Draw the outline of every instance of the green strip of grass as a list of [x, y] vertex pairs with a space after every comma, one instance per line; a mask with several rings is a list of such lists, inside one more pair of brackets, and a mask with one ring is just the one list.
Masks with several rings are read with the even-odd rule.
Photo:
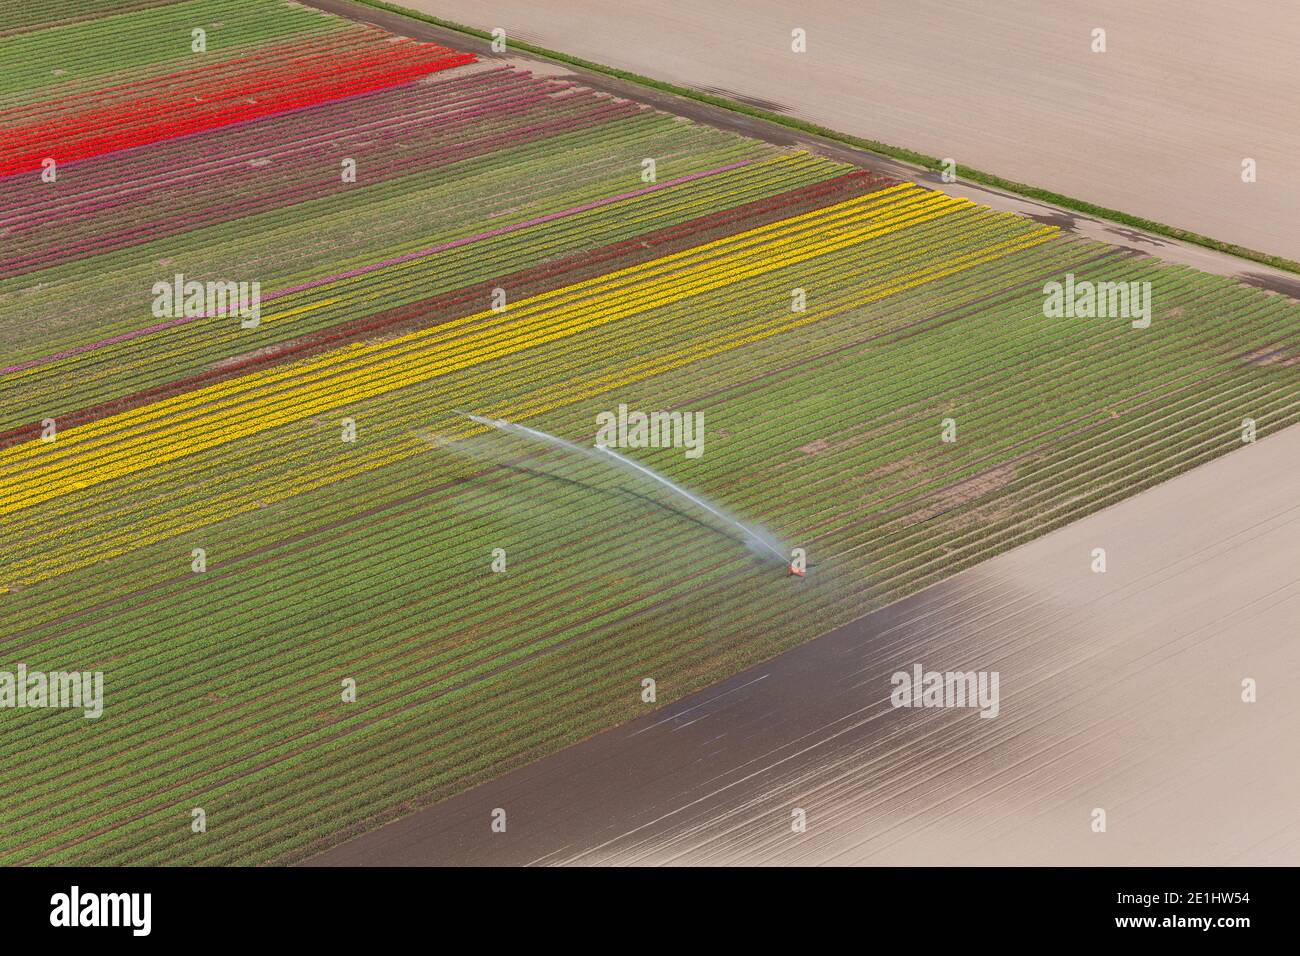
[[[682, 87], [517, 40], [510, 39], [510, 46], [515, 49], [703, 103], [936, 171], [942, 168], [942, 160], [909, 149], [854, 136], [802, 120], [785, 116], [728, 99]], [[1147, 219], [1041, 188], [1010, 180], [960, 164], [956, 169], [959, 178], [1114, 222], [1146, 232], [1189, 243], [1293, 273], [1300, 273], [1300, 262], [1214, 239], [1195, 232]], [[378, 0], [353, 0], [360, 4], [398, 14], [488, 41], [492, 39], [489, 32]]]

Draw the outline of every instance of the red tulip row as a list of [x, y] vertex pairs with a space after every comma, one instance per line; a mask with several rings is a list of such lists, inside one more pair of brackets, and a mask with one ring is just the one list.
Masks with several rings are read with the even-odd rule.
[[475, 56], [428, 43], [378, 41], [345, 51], [304, 54], [295, 52], [268, 67], [212, 70], [196, 77], [189, 71], [121, 91], [126, 102], [106, 107], [64, 102], [64, 116], [16, 127], [0, 115], [0, 126], [9, 127], [0, 137], [0, 176], [38, 169], [47, 157], [63, 163], [160, 141], [399, 85], [437, 71], [474, 61]]
[[[29, 227], [0, 213], [0, 226], [10, 224], [9, 255], [0, 257], [0, 279], [34, 270], [320, 197], [350, 188], [340, 180], [339, 157], [347, 155], [362, 165], [368, 185], [621, 118], [636, 112], [636, 105], [580, 91], [556, 97], [562, 86], [533, 79], [520, 91], [506, 90], [477, 109], [426, 110], [417, 102], [406, 112], [393, 105], [389, 118], [395, 121], [409, 115], [417, 117], [418, 127], [379, 132], [369, 128], [352, 136], [346, 128], [331, 136], [324, 132], [303, 146], [282, 136], [276, 119], [243, 127], [265, 127], [266, 156], [275, 155], [275, 164], [255, 165], [243, 153], [225, 162], [212, 161], [206, 169], [178, 168], [173, 178], [161, 178], [148, 189], [131, 189], [122, 184], [110, 198], [101, 187], [78, 210], [75, 189], [101, 160], [85, 164], [69, 187], [67, 209], [51, 209], [48, 222]], [[169, 198], [182, 174], [189, 207], [186, 217], [177, 216]], [[389, 106], [389, 93], [380, 93], [372, 105], [377, 111]], [[210, 145], [221, 129], [193, 137]], [[434, 85], [420, 84], [415, 90], [430, 91]], [[496, 121], [491, 127], [481, 121], [484, 115]], [[499, 85], [484, 86], [489, 94]]]

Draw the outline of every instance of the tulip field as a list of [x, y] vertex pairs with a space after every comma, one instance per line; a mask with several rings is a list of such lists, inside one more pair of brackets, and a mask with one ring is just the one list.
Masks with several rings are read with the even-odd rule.
[[[0, 2], [0, 669], [103, 671], [103, 716], [58, 709], [0, 709], [0, 862], [7, 864], [245, 864], [293, 862], [715, 682], [887, 603], [1240, 446], [1245, 418], [1262, 437], [1300, 420], [1300, 309], [1290, 300], [791, 148], [750, 140], [503, 62], [388, 34], [282, 0]], [[698, 459], [668, 447], [625, 452], [808, 554], [807, 578], [788, 577], [720, 530], [616, 472], [484, 429], [460, 412], [506, 418], [590, 446], [599, 414], [620, 406], [702, 412], [707, 440]], [[1151, 284], [1151, 320], [1044, 317], [1044, 284], [1064, 278]], [[155, 288], [176, 278], [259, 285], [260, 314], [251, 326], [233, 309], [160, 310]]]

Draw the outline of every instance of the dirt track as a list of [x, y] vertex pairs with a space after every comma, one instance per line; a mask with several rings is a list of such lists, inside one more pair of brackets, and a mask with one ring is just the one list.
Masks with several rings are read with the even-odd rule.
[[[1290, 163], [1300, 151], [1300, 74], [1293, 66], [1300, 43], [1300, 6], [1268, 0], [1161, 0], [1137, 4], [1127, 0], [1005, 0], [981, 5], [963, 0], [881, 0], [867, 5], [847, 0], [562, 0], [401, 0], [404, 6], [484, 29], [500, 26], [521, 40], [670, 82], [746, 101], [852, 134], [958, 161], [989, 172], [1257, 249], [1300, 260], [1300, 185]], [[1242, 184], [1240, 163], [1247, 156], [1258, 161], [1258, 182]], [[807, 53], [790, 53], [791, 29], [807, 30]], [[1091, 30], [1106, 29], [1107, 53], [1091, 53]]]
[[[1300, 668], [1300, 428], [1293, 428], [1222, 458], [776, 658], [701, 693], [352, 841], [312, 861], [317, 864], [729, 863], [1282, 864], [1300, 864], [1300, 702], [1291, 685]], [[929, 670], [987, 670], [1000, 674], [1000, 713], [986, 720], [973, 710], [909, 710], [890, 707], [891, 675], [917, 663]], [[492, 834], [489, 815], [499, 806], [507, 811], [507, 833]], [[1107, 573], [1090, 570], [1094, 547], [1107, 548]], [[807, 833], [791, 833], [791, 810], [807, 811]], [[1258, 681], [1258, 702], [1242, 702], [1242, 679]], [[1106, 833], [1090, 829], [1095, 807], [1107, 811]]]

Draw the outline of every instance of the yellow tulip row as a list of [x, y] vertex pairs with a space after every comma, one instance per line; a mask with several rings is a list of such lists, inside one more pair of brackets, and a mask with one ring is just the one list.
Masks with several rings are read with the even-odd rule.
[[[497, 410], [513, 420], [530, 417], [682, 366], [816, 321], [835, 314], [994, 260], [1050, 239], [1057, 231], [1052, 227], [1042, 227], [1028, 231], [1013, 228], [1014, 235], [935, 265], [886, 281], [862, 287], [804, 314], [781, 312], [777, 317], [740, 327], [719, 340], [701, 343], [572, 382], [550, 395], [539, 394], [514, 406]], [[44, 554], [23, 566], [4, 569], [6, 579], [34, 582], [166, 539], [263, 505], [332, 484], [428, 450], [420, 441], [414, 439], [381, 447], [362, 457], [349, 457], [342, 465], [313, 462], [306, 472], [292, 472], [265, 486], [214, 494], [201, 510], [185, 509], [161, 521], [157, 515], [138, 528], [110, 528], [95, 540], [79, 536], [79, 557]], [[476, 426], [466, 426], [466, 434]]]
[[274, 427], [484, 362], [729, 284], [875, 238], [960, 208], [969, 202], [913, 188], [894, 187], [892, 203], [872, 194], [524, 300], [504, 313], [488, 311], [376, 345], [354, 345], [308, 363], [255, 373], [70, 430], [52, 443], [28, 442], [0, 454], [0, 515], [209, 449]]

